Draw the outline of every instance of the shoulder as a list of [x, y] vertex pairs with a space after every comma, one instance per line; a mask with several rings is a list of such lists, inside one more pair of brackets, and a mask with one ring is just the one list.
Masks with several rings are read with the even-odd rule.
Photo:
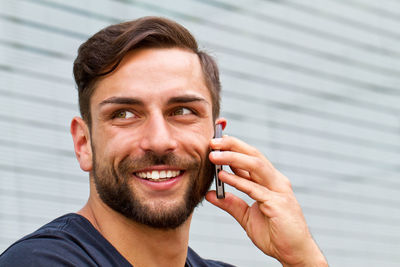
[[74, 231], [66, 228], [73, 227], [74, 222], [70, 226], [70, 222], [75, 219], [73, 214], [69, 214], [56, 219], [45, 225], [36, 231], [22, 238], [14, 243], [5, 251], [0, 256], [0, 265], [3, 266], [75, 266], [76, 250], [76, 244], [73, 240], [74, 236]]
[[206, 259], [201, 258], [196, 252], [189, 247], [188, 249], [187, 262], [187, 266], [192, 267], [233, 267], [235, 266], [226, 263], [214, 260]]
[[[130, 266], [126, 262], [110, 243], [104, 239], [101, 235], [86, 219], [79, 215], [75, 214], [67, 214], [45, 225], [33, 233], [24, 237], [13, 244], [0, 256], [0, 266], [21, 266], [25, 267], [30, 266], [98, 266], [98, 262], [105, 262], [105, 266]], [[113, 265], [116, 263], [120, 265]]]
[[[42, 238], [34, 238], [22, 240], [15, 243], [6, 250], [0, 257], [0, 266], [72, 266], [76, 266], [77, 253], [74, 251], [74, 247], [69, 243], [61, 239], [53, 238]], [[88, 266], [92, 266], [89, 263]]]

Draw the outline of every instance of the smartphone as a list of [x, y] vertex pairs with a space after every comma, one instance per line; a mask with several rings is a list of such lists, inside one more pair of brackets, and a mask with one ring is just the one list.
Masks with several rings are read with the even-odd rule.
[[[224, 169], [222, 165], [215, 165], [215, 177], [216, 191], [216, 195], [218, 199], [222, 199], [226, 197], [225, 196], [224, 184], [218, 177], [219, 172]], [[215, 138], [221, 138], [222, 136], [222, 126], [221, 124], [217, 124], [215, 128]]]

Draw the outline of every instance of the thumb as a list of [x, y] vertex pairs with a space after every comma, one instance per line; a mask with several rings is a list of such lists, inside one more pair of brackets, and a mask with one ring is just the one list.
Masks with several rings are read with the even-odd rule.
[[214, 191], [209, 191], [206, 195], [206, 200], [227, 212], [238, 221], [238, 222], [245, 230], [245, 220], [249, 207], [247, 203], [245, 201], [238, 197], [233, 194], [226, 192], [225, 194], [225, 198], [223, 199], [218, 199], [216, 196], [216, 192]]

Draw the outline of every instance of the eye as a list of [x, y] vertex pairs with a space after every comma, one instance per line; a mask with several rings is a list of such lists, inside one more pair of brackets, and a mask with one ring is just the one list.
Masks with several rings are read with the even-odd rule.
[[194, 114], [194, 112], [190, 109], [182, 107], [180, 107], [174, 110], [173, 111], [171, 115], [174, 116], [187, 115]]
[[124, 110], [120, 110], [113, 114], [113, 118], [123, 119], [127, 119], [135, 117], [135, 113], [134, 115], [132, 112]]

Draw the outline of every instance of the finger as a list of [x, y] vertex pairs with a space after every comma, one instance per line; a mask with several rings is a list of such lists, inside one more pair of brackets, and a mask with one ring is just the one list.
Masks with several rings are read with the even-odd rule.
[[212, 151], [209, 155], [209, 160], [215, 164], [222, 165], [228, 165], [236, 169], [240, 169], [248, 172], [250, 176], [242, 176], [243, 178], [250, 179], [255, 182], [270, 189], [274, 191], [281, 192], [287, 192], [291, 191], [291, 186], [289, 180], [272, 166], [269, 162], [265, 157], [259, 157], [247, 155], [239, 152], [227, 151]]
[[231, 168], [244, 170], [248, 172], [250, 175], [258, 169], [261, 168], [266, 168], [264, 164], [256, 157], [236, 152], [228, 151], [213, 151], [209, 153], [209, 158], [214, 164], [223, 165], [229, 165]]
[[225, 171], [220, 171], [218, 176], [221, 181], [232, 186], [238, 190], [246, 194], [251, 198], [256, 201], [263, 202], [267, 201], [272, 198], [271, 197], [272, 192], [265, 187], [244, 178], [238, 176], [234, 174], [229, 173]]
[[222, 165], [228, 165], [235, 169], [240, 169], [248, 172], [249, 176], [243, 176], [243, 178], [251, 179], [261, 185], [269, 187], [270, 183], [274, 180], [273, 178], [274, 170], [269, 166], [263, 162], [263, 160], [256, 157], [236, 152], [228, 151], [212, 151], [209, 156], [210, 161], [215, 164]]
[[248, 205], [245, 201], [234, 195], [228, 192], [225, 193], [225, 198], [223, 199], [218, 199], [216, 196], [215, 191], [209, 191], [206, 195], [206, 200], [218, 207], [229, 213], [232, 217], [236, 219], [241, 226], [245, 229], [245, 222], [247, 221], [247, 217], [246, 215], [248, 211], [249, 206]]
[[257, 149], [242, 141], [241, 140], [231, 136], [224, 135], [222, 138], [217, 138], [211, 139], [210, 145], [213, 150], [218, 150], [231, 151], [243, 153], [248, 155], [257, 156], [262, 156], [262, 155]]
[[247, 171], [237, 168], [235, 168], [231, 166], [229, 166], [230, 168], [233, 172], [234, 173], [237, 175], [246, 179], [250, 179], [249, 171], [248, 173]]
[[[223, 138], [212, 139], [210, 145], [212, 149], [217, 150], [236, 152], [239, 154], [243, 154], [249, 156], [249, 159], [254, 159], [250, 165], [247, 165], [247, 168], [240, 166], [240, 157], [232, 158], [230, 159], [235, 161], [235, 165], [231, 162], [230, 166], [248, 171], [252, 180], [260, 184], [268, 187], [269, 189], [280, 192], [289, 192], [291, 188], [289, 181], [286, 177], [276, 170], [270, 161], [261, 153], [254, 147], [234, 137], [228, 136], [223, 136]], [[248, 162], [244, 162], [245, 166]]]

